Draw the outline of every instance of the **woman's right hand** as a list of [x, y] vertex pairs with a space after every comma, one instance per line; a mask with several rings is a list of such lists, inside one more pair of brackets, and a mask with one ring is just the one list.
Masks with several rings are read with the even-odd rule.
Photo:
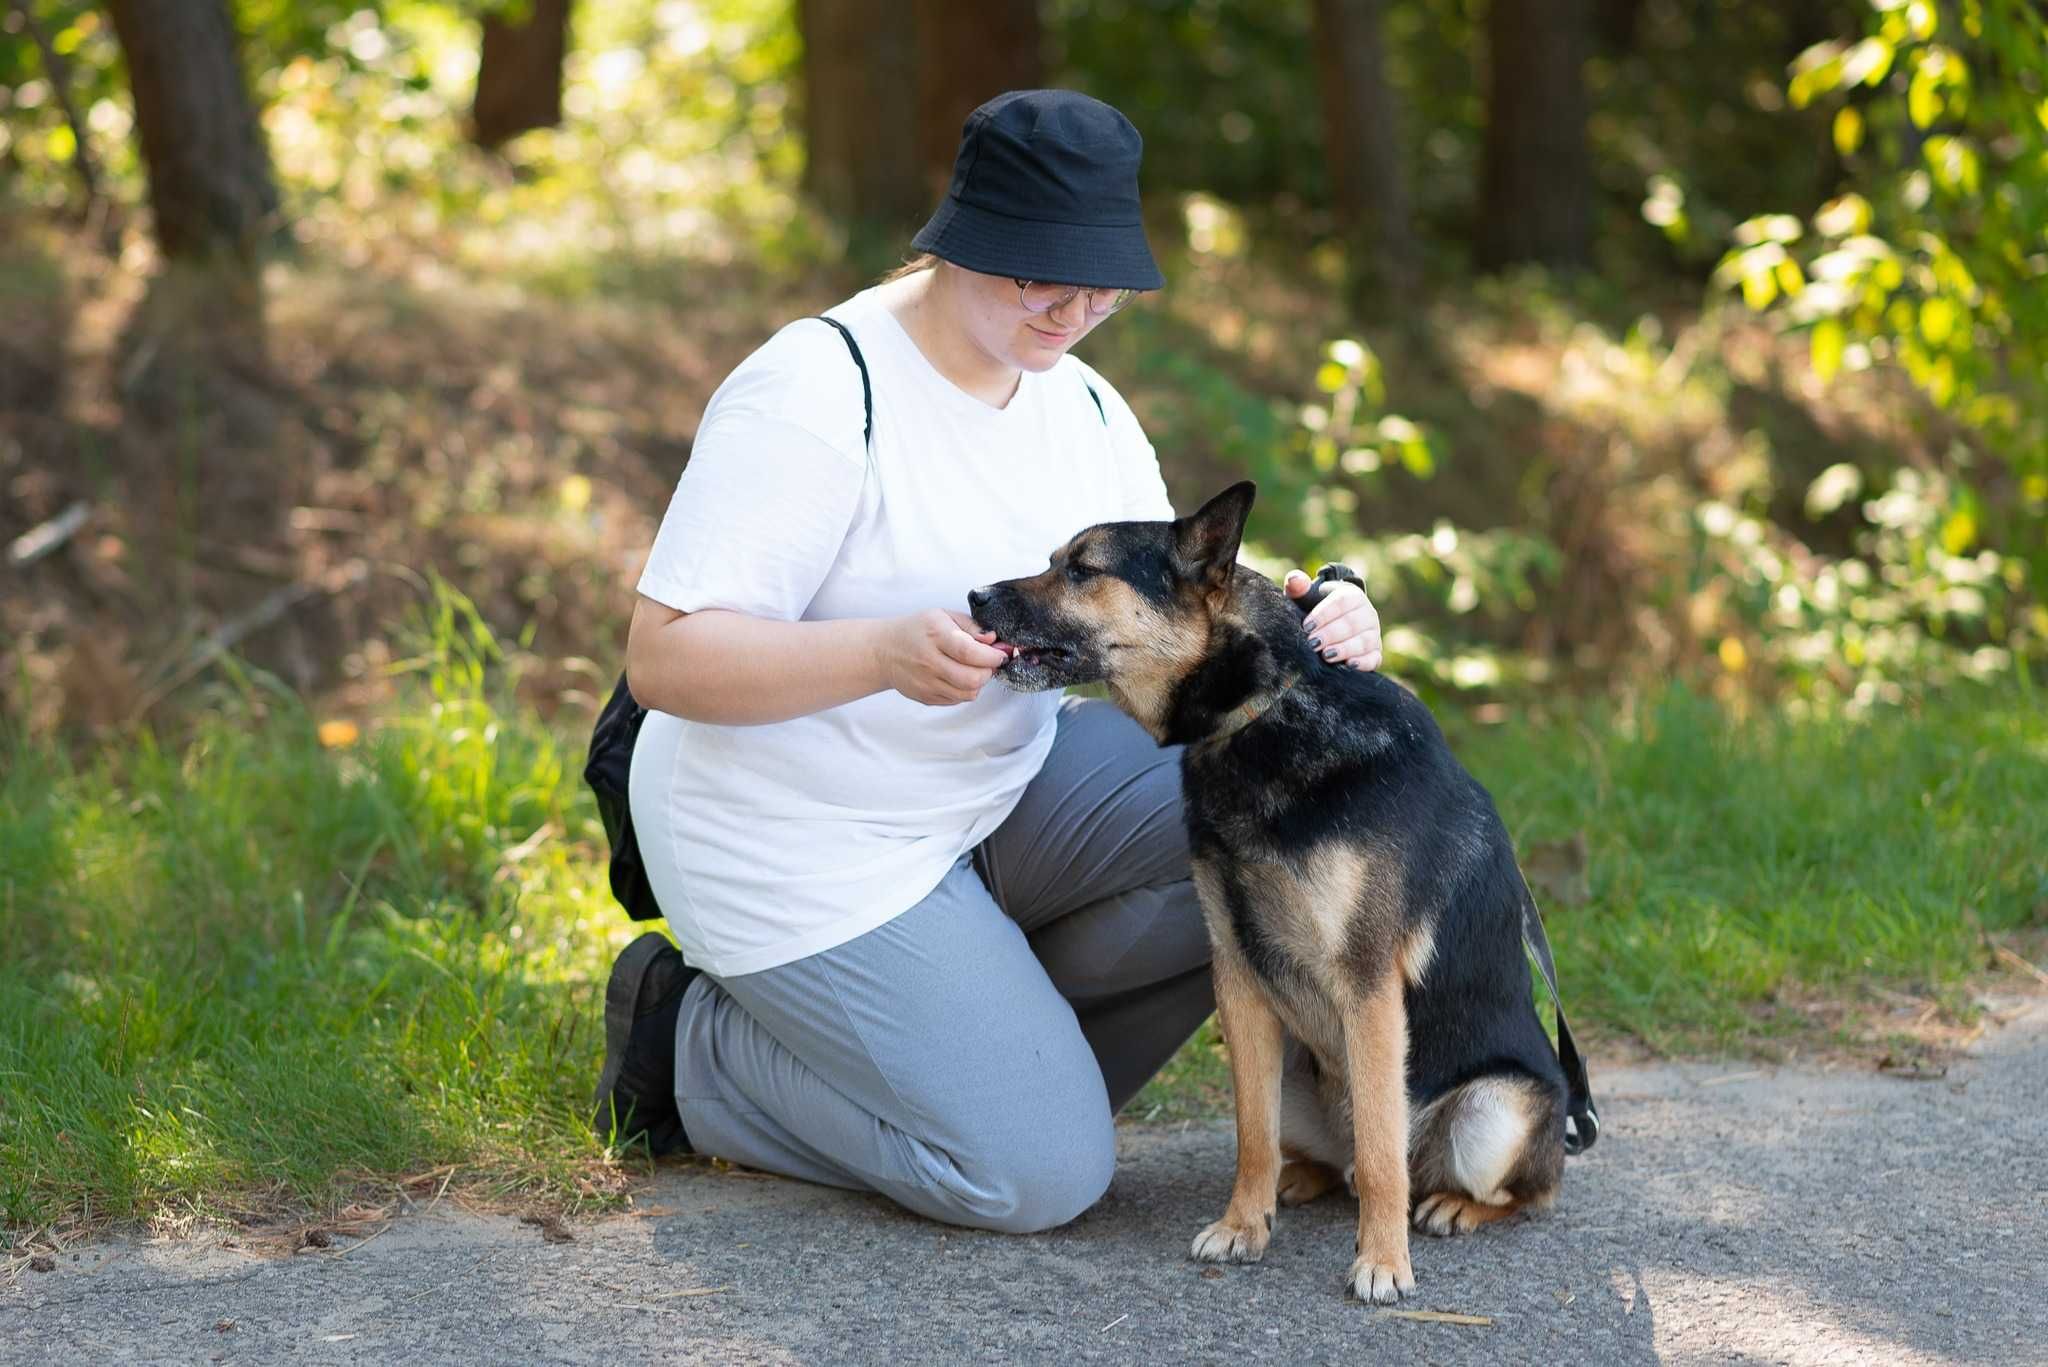
[[970, 616], [963, 613], [935, 608], [884, 622], [877, 652], [885, 685], [917, 702], [939, 707], [972, 701], [1009, 656], [994, 647], [995, 633], [980, 631]]

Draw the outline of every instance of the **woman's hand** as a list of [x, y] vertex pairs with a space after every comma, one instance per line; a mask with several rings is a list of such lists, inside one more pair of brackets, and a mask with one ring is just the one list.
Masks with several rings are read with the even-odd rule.
[[936, 608], [884, 622], [877, 653], [885, 685], [915, 701], [936, 707], [972, 701], [1009, 656], [994, 647], [995, 633], [979, 631], [968, 614]]
[[[1364, 670], [1377, 670], [1383, 658], [1379, 615], [1364, 592], [1355, 584], [1339, 581], [1326, 584], [1321, 601], [1304, 619], [1304, 628], [1311, 639], [1311, 643], [1326, 660]], [[1290, 571], [1282, 587], [1289, 598], [1298, 599], [1309, 591], [1312, 580], [1304, 571]]]

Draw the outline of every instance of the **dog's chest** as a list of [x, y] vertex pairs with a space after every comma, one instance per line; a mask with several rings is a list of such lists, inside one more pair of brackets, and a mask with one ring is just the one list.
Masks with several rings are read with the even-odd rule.
[[1194, 874], [1212, 938], [1234, 944], [1263, 978], [1303, 977], [1335, 995], [1351, 977], [1346, 962], [1355, 955], [1360, 936], [1376, 932], [1375, 890], [1381, 882], [1370, 851], [1358, 844], [1332, 841], [1291, 857], [1246, 858], [1222, 852], [1195, 857]]

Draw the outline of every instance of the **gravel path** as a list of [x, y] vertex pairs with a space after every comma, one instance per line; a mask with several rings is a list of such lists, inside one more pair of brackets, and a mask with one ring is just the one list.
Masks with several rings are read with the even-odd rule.
[[191, 1362], [1229, 1362], [1699, 1362], [2048, 1364], [2048, 1007], [2037, 1005], [1935, 1080], [1699, 1063], [1596, 1071], [1606, 1130], [1595, 1152], [1572, 1163], [1556, 1210], [1449, 1242], [1415, 1238], [1416, 1309], [1485, 1317], [1483, 1326], [1391, 1317], [1342, 1297], [1353, 1215], [1342, 1199], [1284, 1213], [1269, 1256], [1258, 1266], [1204, 1270], [1185, 1258], [1193, 1232], [1221, 1211], [1230, 1181], [1232, 1138], [1227, 1126], [1124, 1130], [1120, 1171], [1107, 1198], [1075, 1224], [1046, 1236], [1005, 1237], [948, 1229], [901, 1214], [878, 1199], [682, 1163], [667, 1167], [639, 1202], [655, 1213], [577, 1224], [561, 1243], [516, 1220], [443, 1211], [402, 1219], [364, 1244], [269, 1261], [209, 1244], [114, 1243], [62, 1253], [54, 1272], [24, 1272], [0, 1293], [0, 1361]]

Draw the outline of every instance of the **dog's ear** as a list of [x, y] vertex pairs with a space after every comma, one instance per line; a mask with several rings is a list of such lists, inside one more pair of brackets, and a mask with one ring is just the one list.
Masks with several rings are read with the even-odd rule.
[[1252, 481], [1241, 481], [1213, 497], [1193, 514], [1173, 523], [1176, 567], [1183, 578], [1211, 591], [1228, 585], [1241, 542], [1244, 525], [1257, 489]]

